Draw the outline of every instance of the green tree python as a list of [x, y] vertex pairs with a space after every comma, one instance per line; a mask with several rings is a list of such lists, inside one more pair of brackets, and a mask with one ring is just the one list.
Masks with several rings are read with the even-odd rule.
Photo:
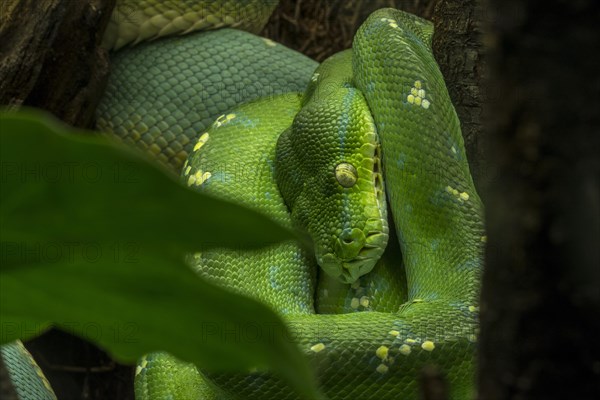
[[[114, 55], [111, 82], [98, 110], [98, 128], [149, 152], [181, 174], [184, 184], [258, 210], [286, 226], [307, 231], [316, 249], [311, 253], [291, 241], [258, 251], [212, 250], [189, 255], [190, 263], [203, 278], [266, 303], [282, 316], [294, 333], [294, 339], [310, 360], [322, 389], [329, 399], [418, 399], [418, 376], [424, 365], [438, 364], [449, 383], [451, 399], [474, 398], [474, 360], [478, 321], [478, 299], [484, 247], [483, 208], [471, 178], [458, 119], [431, 50], [432, 23], [395, 9], [379, 9], [357, 31], [352, 48], [329, 58], [315, 70], [316, 63], [280, 45], [245, 32], [231, 29], [192, 33], [212, 27], [232, 26], [257, 32], [264, 23], [277, 1], [163, 1], [120, 1], [104, 40], [107, 47], [127, 47]], [[152, 353], [138, 362], [135, 379], [136, 399], [296, 399], [296, 395], [274, 375], [256, 371], [234, 374], [202, 372], [163, 353]], [[17, 369], [25, 351], [19, 343], [1, 349], [23, 399], [52, 399], [51, 389], [32, 365]], [[138, 41], [186, 33], [133, 47]]]

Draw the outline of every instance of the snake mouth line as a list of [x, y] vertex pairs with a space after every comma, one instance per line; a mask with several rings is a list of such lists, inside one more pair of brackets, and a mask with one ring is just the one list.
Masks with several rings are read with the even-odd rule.
[[388, 235], [389, 233], [387, 224], [383, 224], [383, 229], [381, 230], [368, 232], [365, 238], [365, 245], [362, 247], [386, 247], [380, 244], [387, 243]]
[[378, 259], [383, 252], [387, 243], [389, 235], [388, 232], [383, 232], [372, 232], [367, 235], [365, 243], [359, 251], [358, 255], [353, 259], [358, 260], [371, 259], [375, 258]]
[[389, 235], [386, 229], [382, 231], [372, 231], [367, 234], [365, 243], [354, 257], [346, 260], [338, 257], [332, 251], [317, 257], [318, 263], [323, 270], [331, 276], [346, 284], [353, 284], [357, 279], [371, 271], [381, 257], [385, 249]]
[[377, 262], [379, 258], [366, 257], [359, 259], [358, 257], [351, 261], [346, 261], [341, 264], [342, 268], [338, 279], [347, 284], [352, 284], [362, 276], [370, 272]]

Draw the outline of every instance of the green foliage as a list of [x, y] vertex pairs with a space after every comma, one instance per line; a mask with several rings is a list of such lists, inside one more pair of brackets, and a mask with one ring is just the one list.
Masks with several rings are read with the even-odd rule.
[[254, 211], [192, 191], [179, 183], [178, 179], [133, 151], [91, 134], [74, 136], [66, 127], [37, 112], [0, 113], [1, 173], [0, 207], [1, 246], [0, 291], [1, 343], [35, 335], [49, 323], [99, 344], [120, 360], [131, 362], [148, 352], [162, 350], [211, 371], [236, 371], [267, 367], [278, 373], [305, 398], [319, 397], [307, 364], [281, 319], [261, 303], [212, 285], [198, 277], [184, 261], [185, 254], [219, 246], [249, 248], [267, 245], [294, 237], [293, 233]]

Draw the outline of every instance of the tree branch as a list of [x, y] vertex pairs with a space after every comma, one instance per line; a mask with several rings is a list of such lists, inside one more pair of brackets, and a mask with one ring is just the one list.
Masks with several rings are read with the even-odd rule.
[[61, 0], [10, 0], [3, 2], [0, 17], [0, 104], [15, 107], [26, 105], [46, 109], [67, 123], [82, 127], [91, 127], [97, 102], [105, 86], [109, 68], [108, 54], [99, 45], [116, 0], [95, 0], [83, 1]]

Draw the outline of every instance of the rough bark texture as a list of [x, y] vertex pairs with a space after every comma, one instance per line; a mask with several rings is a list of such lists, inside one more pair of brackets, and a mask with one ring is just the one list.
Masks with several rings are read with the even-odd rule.
[[485, 65], [483, 57], [482, 28], [483, 19], [485, 15], [477, 0], [446, 0], [437, 2], [433, 13], [434, 33], [432, 44], [434, 55], [439, 65], [445, 80], [452, 101], [458, 114], [465, 143], [467, 155], [477, 189], [483, 185], [487, 177], [483, 168], [482, 107], [485, 92], [482, 88], [482, 83], [485, 76]]
[[116, 0], [71, 1], [67, 0], [3, 0], [0, 16], [0, 104], [15, 107], [26, 105], [46, 109], [66, 122], [79, 127], [91, 127], [96, 106], [105, 85], [108, 74], [108, 54], [98, 46]]
[[133, 385], [134, 367], [121, 365], [112, 360], [105, 352], [99, 349], [94, 345], [79, 338], [55, 329], [54, 329], [26, 343], [28, 349], [34, 357], [53, 387], [58, 399], [75, 399], [98, 400], [112, 399], [125, 400], [134, 400]]
[[488, 189], [487, 215], [489, 236], [481, 306], [480, 399], [597, 399], [600, 394], [600, 356], [597, 344], [600, 318], [600, 255], [598, 249], [600, 241], [600, 103], [600, 64], [597, 51], [600, 47], [600, 13], [594, 0], [584, 0], [573, 2], [540, 0], [525, 2], [517, 0], [492, 0], [490, 4], [495, 13], [490, 41], [490, 89], [498, 94], [490, 101], [487, 130], [493, 141], [488, 151], [489, 161], [497, 166], [496, 180]]
[[438, 0], [357, 0], [353, 1], [335, 0], [295, 0], [293, 1], [282, 1], [275, 11], [261, 35], [270, 38], [291, 48], [295, 49], [320, 62], [329, 56], [342, 50], [350, 48], [354, 34], [358, 28], [373, 11], [386, 7], [398, 8], [431, 20], [434, 3]]

